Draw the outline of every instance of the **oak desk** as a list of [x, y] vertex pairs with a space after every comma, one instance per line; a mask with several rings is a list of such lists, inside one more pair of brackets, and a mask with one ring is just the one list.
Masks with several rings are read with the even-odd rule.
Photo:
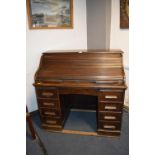
[[35, 83], [33, 84], [35, 87], [38, 105], [40, 113], [43, 128], [53, 131], [59, 131], [63, 130], [64, 124], [69, 112], [71, 105], [64, 101], [65, 95], [74, 94], [78, 94], [96, 96], [97, 98], [97, 106], [96, 110], [97, 116], [97, 133], [101, 135], [120, 135], [121, 127], [122, 111], [124, 100], [124, 96], [126, 87], [125, 82], [125, 77], [122, 59], [122, 51], [118, 50], [90, 50], [82, 52], [77, 52], [73, 50], [72, 52], [70, 51], [66, 52], [62, 51], [50, 51], [43, 53], [41, 58], [39, 67], [35, 75]]

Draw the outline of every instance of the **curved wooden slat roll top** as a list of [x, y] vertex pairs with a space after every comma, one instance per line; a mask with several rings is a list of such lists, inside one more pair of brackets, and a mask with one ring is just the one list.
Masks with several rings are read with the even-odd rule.
[[44, 53], [43, 53], [38, 71], [36, 73], [35, 78], [36, 82], [39, 81], [41, 82], [58, 80], [69, 81], [73, 81], [77, 80], [81, 81], [85, 81], [100, 83], [105, 83], [105, 81], [109, 82], [110, 81], [114, 82], [118, 81], [121, 85], [124, 84], [124, 72], [122, 58], [122, 51], [116, 50], [110, 51], [104, 50], [87, 50], [89, 51], [79, 52], [75, 52], [67, 51], [69, 52], [57, 51], [58, 52], [51, 51]]

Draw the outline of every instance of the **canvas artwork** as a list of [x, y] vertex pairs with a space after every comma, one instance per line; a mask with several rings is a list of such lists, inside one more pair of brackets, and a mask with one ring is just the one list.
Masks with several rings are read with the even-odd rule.
[[129, 0], [120, 0], [120, 28], [127, 29], [125, 28], [129, 28]]
[[72, 0], [27, 0], [27, 4], [29, 20], [29, 24], [30, 28], [34, 29], [39, 28], [72, 28], [73, 26], [73, 16], [72, 18], [73, 11]]

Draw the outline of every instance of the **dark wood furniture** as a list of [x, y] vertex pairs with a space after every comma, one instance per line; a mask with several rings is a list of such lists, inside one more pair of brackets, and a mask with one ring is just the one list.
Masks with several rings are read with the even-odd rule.
[[108, 135], [113, 136], [120, 135], [121, 127], [122, 111], [124, 100], [124, 96], [126, 87], [124, 78], [125, 78], [122, 59], [122, 51], [118, 50], [89, 50], [84, 52], [68, 51], [48, 51], [42, 55], [39, 67], [35, 75], [35, 83], [34, 83], [42, 124], [42, 128], [55, 131], [60, 131], [62, 130], [70, 108], [70, 104], [65, 102], [65, 97], [69, 94], [78, 94], [96, 96], [97, 98], [97, 106], [96, 110], [97, 114], [97, 133], [101, 135]]

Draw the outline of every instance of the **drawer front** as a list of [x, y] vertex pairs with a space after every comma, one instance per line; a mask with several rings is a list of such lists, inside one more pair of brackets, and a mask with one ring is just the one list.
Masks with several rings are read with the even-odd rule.
[[99, 120], [108, 121], [121, 121], [122, 113], [110, 112], [99, 112], [98, 115]]
[[40, 108], [40, 113], [42, 117], [50, 117], [55, 118], [56, 117], [60, 117], [60, 112], [58, 110], [52, 109]]
[[50, 99], [38, 99], [39, 107], [49, 108], [53, 108], [58, 109], [59, 107], [59, 101], [54, 100]]
[[110, 131], [115, 130], [120, 130], [121, 128], [121, 123], [119, 122], [103, 121], [99, 121], [98, 127], [100, 128], [98, 129], [108, 130], [112, 130]]
[[56, 118], [46, 117], [42, 117], [42, 123], [52, 125], [61, 125], [61, 121], [60, 118]]
[[64, 128], [60, 125], [54, 125], [42, 123], [42, 127], [47, 130], [56, 131], [60, 131]]
[[49, 98], [58, 99], [58, 93], [56, 89], [48, 89], [42, 88], [44, 89], [37, 89], [36, 87], [36, 92], [38, 97], [41, 98]]
[[123, 92], [119, 92], [105, 91], [101, 92], [103, 91], [101, 91], [99, 96], [99, 100], [102, 101], [122, 101], [123, 103], [124, 99], [124, 92], [122, 91]]
[[99, 135], [110, 136], [110, 137], [113, 136], [120, 136], [120, 132], [122, 131], [117, 130], [113, 131], [115, 130], [106, 130], [98, 129], [97, 131]]
[[101, 111], [113, 111], [117, 112], [118, 111], [122, 111], [123, 105], [123, 103], [113, 103], [109, 102], [111, 103], [105, 102], [99, 102], [98, 105], [98, 110]]

